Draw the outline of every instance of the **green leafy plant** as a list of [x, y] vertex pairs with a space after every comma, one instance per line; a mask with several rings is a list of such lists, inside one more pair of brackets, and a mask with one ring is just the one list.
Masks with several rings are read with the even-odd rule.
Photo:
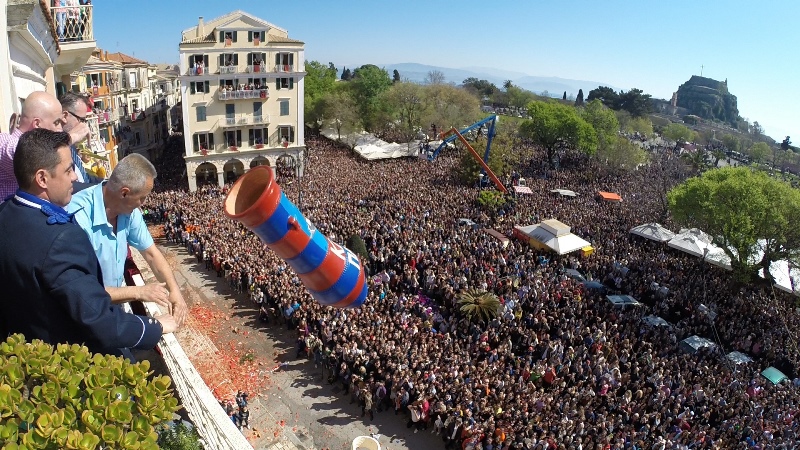
[[158, 444], [162, 450], [202, 450], [203, 448], [199, 441], [200, 439], [195, 429], [187, 427], [182, 421], [173, 426], [163, 426], [159, 432]]
[[469, 320], [479, 322], [484, 321], [488, 322], [495, 318], [500, 313], [501, 304], [497, 296], [490, 292], [470, 289], [464, 291], [460, 294], [458, 299], [459, 309]]
[[152, 377], [148, 360], [133, 364], [123, 358], [98, 354], [91, 354], [85, 346], [62, 344], [54, 346], [37, 339], [28, 343], [22, 334], [14, 334], [0, 344], [0, 447], [4, 449], [55, 449], [90, 450], [98, 448], [140, 450], [158, 449], [156, 426], [171, 419], [173, 414], [179, 407], [168, 376]]

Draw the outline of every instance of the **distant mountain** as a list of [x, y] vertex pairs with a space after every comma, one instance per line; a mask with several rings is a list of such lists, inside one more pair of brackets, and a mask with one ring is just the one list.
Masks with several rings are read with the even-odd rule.
[[471, 67], [458, 69], [414, 63], [400, 63], [383, 66], [391, 75], [395, 69], [400, 73], [401, 79], [419, 83], [424, 82], [427, 75], [430, 71], [438, 71], [443, 73], [447, 83], [461, 84], [465, 79], [472, 77], [489, 81], [501, 88], [505, 80], [511, 80], [513, 84], [538, 94], [547, 91], [553, 96], [561, 96], [565, 90], [568, 95], [577, 95], [579, 89], [583, 89], [584, 95], [599, 86], [608, 86], [616, 90], [621, 90], [608, 83], [593, 81], [577, 80], [553, 77], [532, 76], [524, 73], [486, 67]]

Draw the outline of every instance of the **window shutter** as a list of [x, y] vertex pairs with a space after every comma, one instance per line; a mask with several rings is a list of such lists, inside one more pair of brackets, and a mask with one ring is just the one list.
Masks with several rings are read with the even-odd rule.
[[199, 150], [199, 135], [195, 134], [194, 136], [193, 143], [193, 150], [194, 152], [198, 152]]
[[266, 65], [267, 54], [265, 53], [261, 53], [261, 61]]
[[289, 80], [289, 89], [293, 89], [294, 82], [294, 78], [292, 77], [290, 77]]
[[208, 138], [209, 148], [213, 148], [214, 144], [214, 134], [215, 133], [211, 132], [207, 134]]
[[92, 87], [91, 78], [89, 74], [85, 75], [85, 79], [87, 88], [91, 88]]
[[206, 69], [204, 70], [208, 70], [208, 65], [209, 67], [208, 60], [208, 55], [203, 55], [203, 62]]
[[225, 65], [224, 60], [224, 55], [222, 54], [220, 54], [218, 58], [219, 60], [219, 62], [218, 63], [220, 67], [223, 67]]
[[276, 53], [275, 58], [275, 64], [276, 66], [280, 65], [280, 54], [278, 53]]
[[224, 31], [220, 31], [219, 38], [219, 42], [224, 42]]
[[196, 92], [195, 84], [194, 82], [190, 82], [190, 92], [191, 94], [195, 94]]
[[237, 42], [237, 31], [233, 31], [232, 34], [232, 42]]
[[234, 65], [238, 65], [238, 54], [236, 53], [234, 53], [233, 62]]
[[252, 53], [248, 53], [247, 56], [247, 65], [253, 65], [253, 55]]
[[188, 67], [190, 71], [194, 68], [194, 57], [192, 56], [190, 56], [188, 60]]
[[250, 146], [253, 146], [255, 142], [254, 131], [253, 129], [250, 129], [248, 133], [248, 142]]
[[242, 135], [241, 130], [236, 130], [236, 138], [237, 146], [241, 146], [242, 139]]
[[281, 88], [281, 80], [280, 78], [276, 78], [276, 90], [280, 90]]
[[294, 127], [290, 127], [289, 142], [294, 143]]
[[248, 31], [248, 42], [252, 42], [253, 40], [253, 33], [252, 31]]
[[293, 55], [294, 57], [293, 53], [290, 53], [289, 56], [289, 65], [293, 65], [294, 64]]
[[210, 92], [210, 83], [209, 81], [205, 81], [204, 84], [204, 92], [206, 93]]

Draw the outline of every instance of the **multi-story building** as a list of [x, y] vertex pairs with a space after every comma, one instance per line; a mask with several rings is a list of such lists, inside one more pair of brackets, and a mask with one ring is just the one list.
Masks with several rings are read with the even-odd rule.
[[222, 185], [258, 165], [276, 166], [279, 159], [295, 166], [298, 172], [302, 172], [305, 147], [303, 122], [304, 76], [304, 42], [289, 38], [286, 30], [242, 11], [238, 10], [207, 22], [201, 16], [196, 26], [183, 31], [180, 46], [181, 88], [186, 162], [190, 188], [193, 192], [199, 184], [211, 182]]
[[155, 79], [156, 67], [143, 60], [118, 52], [109, 54], [107, 59], [121, 63], [122, 68], [121, 89], [117, 95], [120, 109], [119, 143], [118, 152], [120, 158], [130, 153], [139, 153], [151, 159], [157, 158], [168, 134], [162, 133], [161, 123], [166, 123], [166, 101], [156, 101], [155, 90]]
[[6, 31], [0, 34], [0, 79], [0, 122], [4, 131], [12, 115], [21, 111], [21, 102], [32, 92], [45, 90], [56, 95], [69, 89], [72, 83], [71, 74], [87, 61], [96, 45], [93, 35], [92, 5], [57, 7], [57, 2], [46, 0], [17, 0], [0, 3], [0, 23], [5, 25]]
[[97, 48], [76, 77], [77, 83], [72, 86], [73, 90], [87, 93], [90, 97], [93, 105], [91, 114], [87, 115], [88, 121], [91, 131], [89, 141], [92, 152], [106, 156], [111, 154], [113, 159], [117, 158], [118, 138], [116, 131], [119, 127], [120, 119], [120, 113], [117, 103], [120, 90], [122, 69], [121, 63], [109, 60], [108, 53]]
[[163, 64], [157, 64], [156, 81], [156, 98], [159, 102], [165, 99], [169, 112], [166, 117], [167, 121], [162, 128], [165, 136], [169, 136], [175, 130], [182, 131], [182, 125], [180, 85], [180, 67], [177, 65]]

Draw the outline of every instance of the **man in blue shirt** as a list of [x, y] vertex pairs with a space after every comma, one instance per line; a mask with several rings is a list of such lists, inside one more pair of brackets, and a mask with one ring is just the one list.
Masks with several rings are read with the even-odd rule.
[[13, 333], [23, 333], [28, 340], [40, 339], [51, 344], [65, 343], [85, 345], [93, 352], [130, 356], [128, 348], [152, 349], [164, 333], [173, 332], [177, 327], [176, 320], [168, 315], [151, 318], [126, 313], [112, 304], [103, 286], [97, 259], [85, 234], [63, 208], [70, 201], [75, 175], [69, 147], [70, 134], [42, 129], [35, 129], [22, 135], [17, 146], [13, 165], [16, 181], [20, 187], [12, 198], [0, 206], [0, 283], [3, 287], [3, 300], [0, 304], [0, 340]]
[[[151, 191], [156, 174], [154, 166], [143, 156], [132, 153], [121, 160], [107, 181], [83, 190], [74, 195], [67, 208], [70, 213], [74, 213], [76, 222], [87, 234], [102, 268], [104, 284], [114, 303], [122, 303], [133, 300], [153, 302], [175, 317], [179, 325], [183, 323], [188, 311], [176, 279], [167, 261], [155, 245], [143, 219], [140, 208]], [[127, 255], [128, 245], [140, 251], [160, 283], [137, 286], [124, 286], [124, 266]]]

